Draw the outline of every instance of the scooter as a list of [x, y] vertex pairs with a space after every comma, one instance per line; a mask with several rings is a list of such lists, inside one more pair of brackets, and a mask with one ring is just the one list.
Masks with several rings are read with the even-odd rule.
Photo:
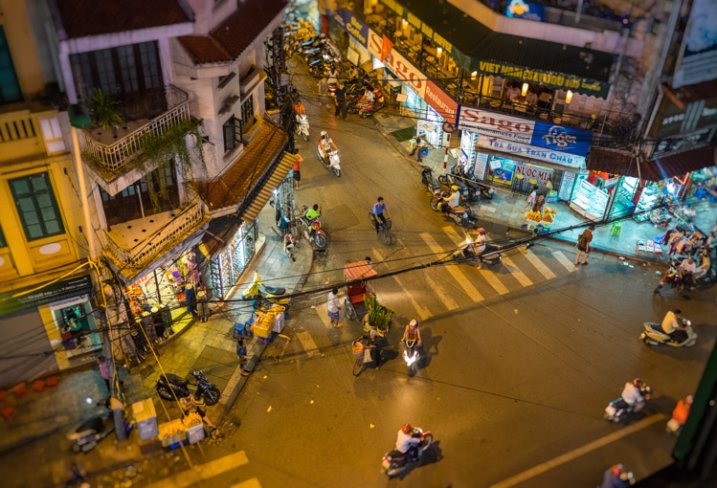
[[448, 218], [461, 227], [472, 229], [476, 229], [478, 225], [477, 217], [469, 205], [450, 208], [450, 205], [447, 211], [443, 209], [448, 204], [446, 200], [447, 196], [445, 193], [441, 193], [438, 189], [433, 195], [430, 201], [431, 208], [435, 211], [440, 211], [446, 214]]
[[309, 141], [310, 134], [309, 132], [310, 128], [308, 118], [306, 114], [297, 114], [296, 119], [296, 126], [295, 131], [296, 135], [301, 137], [305, 142]]
[[639, 338], [648, 345], [666, 345], [674, 347], [689, 347], [695, 344], [698, 336], [693, 330], [691, 326], [691, 321], [686, 319], [682, 319], [682, 327], [678, 329], [676, 337], [672, 337], [664, 332], [661, 327], [661, 324], [652, 322], [645, 322], [643, 325], [644, 329]]
[[668, 269], [664, 272], [657, 286], [654, 290], [654, 293], [659, 293], [659, 290], [664, 286], [668, 284], [673, 288], [675, 288], [679, 285], [681, 281], [678, 269], [679, 265], [679, 261], [673, 258], [670, 262]]
[[641, 411], [651, 394], [651, 388], [644, 384], [640, 389], [642, 396], [641, 400], [638, 401], [631, 405], [629, 404], [623, 399], [622, 395], [609, 403], [604, 412], [604, 418], [607, 420], [618, 423], [622, 422], [627, 423], [630, 414]]
[[282, 297], [286, 292], [285, 288], [265, 286], [258, 273], [255, 271], [253, 280], [249, 287], [242, 294], [245, 299], [252, 300], [252, 304], [255, 310], [261, 308], [267, 308], [273, 305], [280, 305], [285, 307], [289, 306], [290, 298]]
[[[170, 401], [186, 397], [191, 393], [189, 380], [174, 374], [169, 373], [158, 378], [156, 385], [156, 390], [161, 398]], [[196, 389], [193, 395], [199, 400], [203, 399], [206, 405], [211, 406], [218, 403], [221, 395], [220, 391], [213, 383], [209, 382], [205, 375], [202, 371], [196, 370], [191, 372], [191, 376], [197, 381], [196, 385]]]
[[311, 223], [304, 217], [306, 211], [305, 208], [302, 212], [302, 216], [297, 219], [300, 224], [305, 228], [303, 233], [305, 237], [316, 250], [321, 251], [325, 251], [328, 243], [328, 236], [321, 226], [319, 218], [312, 220]]
[[337, 150], [333, 149], [329, 151], [326, 157], [322, 156], [321, 151], [319, 146], [317, 146], [317, 156], [320, 161], [325, 165], [325, 167], [335, 174], [335, 176], [340, 177], [341, 175], [340, 159]]
[[382, 466], [387, 477], [391, 478], [401, 474], [408, 469], [411, 463], [416, 462], [420, 462], [423, 453], [429, 448], [433, 441], [433, 434], [429, 431], [424, 431], [419, 428], [414, 428], [414, 436], [419, 437], [421, 441], [418, 450], [418, 455], [415, 461], [411, 458], [410, 452], [402, 453], [396, 449], [384, 454], [382, 462]]
[[86, 453], [92, 450], [102, 440], [111, 434], [115, 429], [114, 420], [112, 416], [112, 412], [108, 410], [106, 413], [92, 417], [82, 423], [66, 436], [68, 440], [72, 443], [72, 451], [75, 453]]
[[482, 253], [476, 255], [474, 250], [473, 241], [470, 235], [466, 234], [466, 238], [458, 250], [454, 253], [453, 257], [459, 259], [477, 260], [486, 265], [493, 266], [499, 264], [501, 260], [500, 248], [490, 244], [486, 244]]
[[416, 341], [405, 341], [403, 344], [403, 350], [402, 357], [408, 369], [409, 376], [415, 375], [418, 362], [420, 360], [420, 356], [419, 349], [416, 344]]
[[422, 184], [430, 194], [434, 194], [441, 189], [441, 183], [433, 177], [433, 172], [431, 168], [427, 166], [422, 166], [421, 179]]

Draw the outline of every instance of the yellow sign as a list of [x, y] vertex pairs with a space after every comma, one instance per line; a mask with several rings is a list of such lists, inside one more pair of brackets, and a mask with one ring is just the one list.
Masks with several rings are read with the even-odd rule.
[[404, 10], [402, 6], [398, 4], [395, 0], [382, 0], [382, 3], [400, 15], [403, 15]]

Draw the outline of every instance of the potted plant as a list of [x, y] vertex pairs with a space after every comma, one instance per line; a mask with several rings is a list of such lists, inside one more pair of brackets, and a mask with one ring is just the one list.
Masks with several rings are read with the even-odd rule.
[[111, 131], [113, 138], [117, 138], [117, 126], [124, 123], [118, 109], [118, 102], [100, 88], [96, 88], [94, 91], [90, 101], [90, 111], [96, 124], [100, 126], [106, 131]]
[[376, 295], [371, 293], [366, 295], [364, 298], [364, 303], [367, 312], [364, 318], [364, 327], [367, 331], [374, 328], [377, 329], [378, 333], [382, 336], [389, 331], [392, 316], [394, 312], [393, 309], [383, 306], [377, 300]]

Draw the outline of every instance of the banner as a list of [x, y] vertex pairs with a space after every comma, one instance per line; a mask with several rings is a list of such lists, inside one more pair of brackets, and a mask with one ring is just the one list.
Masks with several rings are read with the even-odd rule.
[[458, 122], [458, 128], [462, 130], [471, 130], [485, 136], [493, 137], [530, 145], [534, 128], [536, 122], [531, 120], [522, 119], [467, 106], [461, 106]]
[[530, 143], [533, 146], [541, 147], [547, 149], [586, 157], [591, 144], [592, 132], [561, 126], [537, 120]]
[[425, 101], [435, 110], [451, 124], [455, 125], [458, 108], [458, 104], [438, 86], [430, 80], [427, 79], [425, 91]]
[[65, 299], [71, 297], [83, 294], [91, 294], [92, 284], [90, 276], [87, 275], [79, 277], [57, 282], [48, 285], [33, 292], [14, 298], [13, 296], [25, 290], [16, 290], [0, 295], [0, 316], [7, 315], [24, 309], [37, 307], [41, 305]]
[[478, 144], [482, 147], [496, 151], [509, 153], [518, 158], [523, 157], [577, 169], [581, 169], [585, 167], [585, 157], [554, 151], [547, 150], [515, 142], [512, 142], [490, 137], [482, 136], [478, 138]]
[[368, 42], [368, 26], [365, 24], [349, 10], [341, 8], [342, 9], [338, 9], [344, 21], [344, 27], [348, 33], [358, 41], [361, 45], [366, 46]]

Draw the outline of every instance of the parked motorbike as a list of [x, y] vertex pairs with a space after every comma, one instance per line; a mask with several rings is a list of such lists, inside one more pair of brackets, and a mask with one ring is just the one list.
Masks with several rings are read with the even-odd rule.
[[434, 195], [436, 191], [441, 189], [441, 183], [433, 177], [433, 172], [431, 168], [427, 166], [422, 165], [421, 180], [422, 184], [430, 194]]
[[686, 319], [682, 319], [681, 328], [676, 331], [673, 337], [663, 331], [660, 323], [650, 322], [645, 322], [643, 325], [644, 329], [639, 338], [648, 345], [665, 345], [675, 347], [689, 347], [695, 344], [698, 336], [693, 330], [691, 326], [691, 321]]
[[296, 119], [295, 131], [296, 135], [301, 137], [305, 142], [308, 142], [310, 137], [310, 128], [308, 118], [306, 114], [297, 114]]
[[243, 293], [244, 298], [252, 301], [252, 305], [255, 310], [261, 308], [269, 308], [273, 305], [281, 305], [287, 308], [291, 299], [281, 296], [286, 293], [286, 289], [264, 285], [258, 273], [255, 271], [253, 280], [249, 287]]
[[419, 428], [414, 428], [414, 435], [420, 438], [421, 442], [418, 451], [418, 459], [414, 462], [409, 452], [402, 453], [396, 449], [384, 454], [382, 462], [382, 466], [386, 475], [390, 478], [397, 476], [407, 470], [411, 463], [416, 462], [420, 462], [423, 453], [429, 448], [433, 441], [433, 434], [429, 431], [424, 431]]
[[95, 416], [83, 422], [66, 436], [68, 440], [72, 443], [72, 451], [75, 453], [86, 453], [90, 451], [102, 440], [111, 434], [115, 430], [115, 426], [111, 411], [107, 410], [104, 414]]
[[340, 159], [338, 153], [338, 151], [334, 149], [329, 151], [328, 152], [326, 157], [323, 156], [318, 145], [317, 148], [317, 157], [324, 165], [328, 169], [332, 172], [338, 177], [342, 176], [341, 175]]
[[649, 214], [649, 220], [655, 225], [666, 227], [672, 219], [672, 217], [668, 211], [663, 207], [652, 209], [652, 211]]
[[416, 343], [416, 341], [405, 341], [403, 344], [403, 350], [402, 357], [408, 369], [409, 376], [415, 375], [419, 360], [420, 360], [420, 353], [419, 348]]
[[194, 393], [190, 389], [191, 384], [188, 378], [183, 378], [177, 375], [169, 373], [165, 375], [161, 375], [157, 381], [156, 386], [156, 391], [162, 399], [171, 401], [188, 396], [191, 392], [199, 400], [203, 400], [206, 405], [211, 406], [218, 403], [221, 395], [220, 390], [212, 383], [208, 381], [203, 371], [195, 370], [190, 375], [197, 381]]

